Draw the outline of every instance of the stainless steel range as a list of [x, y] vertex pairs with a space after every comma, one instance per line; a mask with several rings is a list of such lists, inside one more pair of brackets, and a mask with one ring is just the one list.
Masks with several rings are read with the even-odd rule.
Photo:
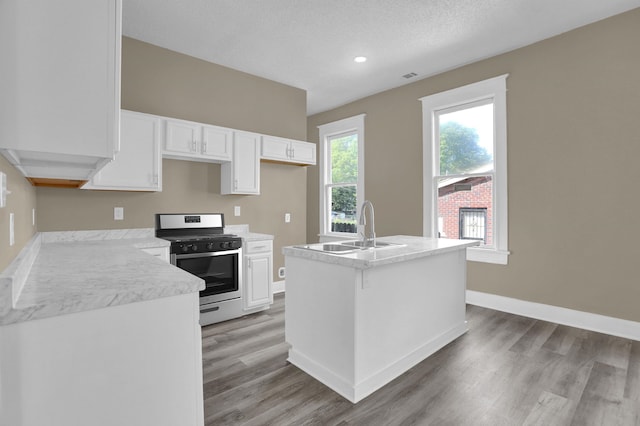
[[170, 240], [170, 261], [174, 265], [203, 279], [207, 287], [200, 292], [200, 325], [206, 325], [242, 316], [242, 240], [238, 236], [224, 233], [224, 216], [221, 212], [208, 214], [156, 214], [156, 223], [155, 227], [156, 237]]

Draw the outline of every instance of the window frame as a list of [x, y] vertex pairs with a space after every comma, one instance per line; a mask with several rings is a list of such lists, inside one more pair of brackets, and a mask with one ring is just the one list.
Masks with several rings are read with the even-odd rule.
[[332, 232], [330, 227], [331, 219], [331, 215], [328, 203], [328, 190], [336, 184], [331, 183], [330, 172], [329, 151], [329, 140], [338, 136], [356, 133], [358, 142], [358, 178], [356, 184], [356, 209], [364, 202], [364, 146], [365, 142], [364, 135], [364, 119], [367, 114], [361, 114], [355, 116], [317, 126], [319, 130], [319, 226], [319, 236], [321, 240], [338, 239], [344, 238], [351, 239], [356, 238], [359, 233], [336, 232]]
[[493, 99], [494, 111], [494, 141], [493, 222], [494, 247], [471, 247], [467, 249], [467, 260], [506, 265], [508, 261], [508, 221], [507, 176], [507, 150], [506, 81], [508, 73], [499, 76], [442, 92], [420, 98], [422, 104], [423, 124], [423, 235], [427, 237], [438, 236], [437, 191], [437, 176], [439, 176], [439, 133], [436, 127], [436, 115], [441, 111], [475, 103], [488, 99]]

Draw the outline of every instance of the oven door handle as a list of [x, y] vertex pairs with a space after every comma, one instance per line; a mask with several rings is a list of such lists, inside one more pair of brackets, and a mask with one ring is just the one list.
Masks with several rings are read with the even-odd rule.
[[240, 255], [241, 253], [241, 249], [237, 249], [233, 250], [228, 250], [212, 252], [195, 253], [189, 254], [174, 254], [175, 259], [179, 260], [184, 259], [204, 257], [209, 257], [229, 255], [237, 254]]

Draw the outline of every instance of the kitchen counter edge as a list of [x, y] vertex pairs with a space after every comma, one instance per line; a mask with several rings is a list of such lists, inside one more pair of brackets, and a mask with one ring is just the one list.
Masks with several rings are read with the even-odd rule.
[[[204, 281], [143, 251], [143, 249], [168, 247], [170, 242], [155, 237], [153, 227], [129, 230], [79, 231], [47, 232], [36, 233], [15, 259], [0, 275], [0, 326], [91, 310], [197, 292], [205, 288]], [[57, 259], [65, 252], [78, 254], [78, 259]], [[55, 265], [55, 273], [51, 275], [52, 265]]]

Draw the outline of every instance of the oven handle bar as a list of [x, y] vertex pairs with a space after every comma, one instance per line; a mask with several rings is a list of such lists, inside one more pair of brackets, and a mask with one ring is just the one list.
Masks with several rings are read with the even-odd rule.
[[219, 251], [211, 252], [198, 253], [186, 254], [171, 254], [172, 262], [170, 263], [175, 264], [174, 259], [177, 260], [193, 258], [210, 257], [228, 255], [237, 254], [241, 257], [242, 249], [241, 249]]

